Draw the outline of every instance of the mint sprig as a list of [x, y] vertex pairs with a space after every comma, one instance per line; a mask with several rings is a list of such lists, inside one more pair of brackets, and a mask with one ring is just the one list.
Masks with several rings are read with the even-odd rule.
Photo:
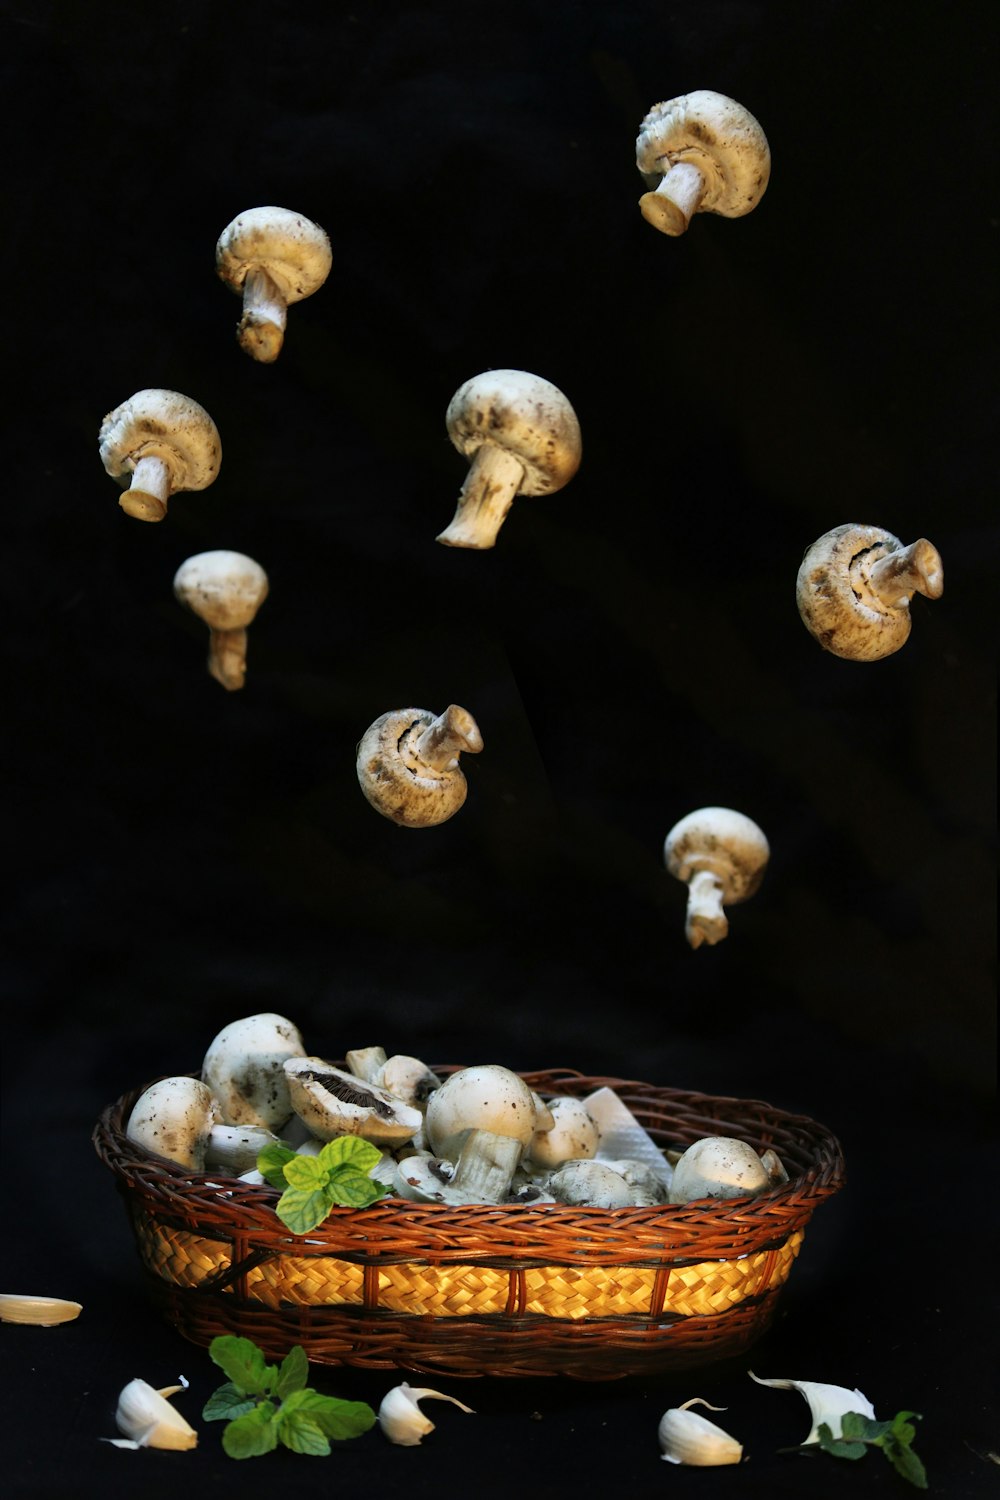
[[270, 1185], [283, 1190], [276, 1208], [277, 1215], [294, 1234], [303, 1235], [317, 1227], [336, 1204], [356, 1208], [365, 1207], [390, 1193], [388, 1187], [367, 1175], [382, 1155], [375, 1145], [356, 1136], [344, 1135], [326, 1143], [315, 1157], [303, 1156], [277, 1143], [268, 1145], [257, 1156], [258, 1169]]
[[226, 1455], [239, 1460], [273, 1451], [279, 1443], [294, 1451], [318, 1457], [331, 1453], [331, 1440], [346, 1440], [369, 1430], [377, 1420], [374, 1410], [365, 1403], [324, 1396], [307, 1386], [308, 1360], [303, 1348], [296, 1344], [279, 1365], [269, 1364], [261, 1350], [249, 1339], [233, 1335], [215, 1336], [209, 1347], [210, 1356], [229, 1378], [208, 1400], [202, 1412], [204, 1421], [226, 1420], [222, 1441]]
[[[835, 1437], [828, 1423], [821, 1423], [817, 1429], [819, 1450], [841, 1459], [854, 1460], [862, 1458], [871, 1446], [881, 1448], [898, 1473], [917, 1489], [928, 1489], [928, 1483], [924, 1466], [912, 1447], [915, 1430], [911, 1419], [921, 1420], [920, 1415], [909, 1411], [899, 1411], [891, 1421], [878, 1421], [854, 1412], [845, 1413], [841, 1420], [841, 1436]], [[797, 1451], [816, 1452], [817, 1443], [802, 1444]]]

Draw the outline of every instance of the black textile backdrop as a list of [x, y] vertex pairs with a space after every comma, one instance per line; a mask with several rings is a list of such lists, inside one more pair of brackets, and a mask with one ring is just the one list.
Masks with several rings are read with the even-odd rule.
[[[56, 1331], [4, 1327], [4, 1471], [17, 1495], [218, 1493], [220, 1485], [363, 1485], [368, 1493], [534, 1489], [765, 1495], [902, 1493], [879, 1453], [856, 1465], [778, 1454], [808, 1430], [802, 1398], [753, 1386], [745, 1371], [861, 1387], [883, 1416], [912, 1407], [933, 1490], [955, 1499], [994, 1492], [998, 1433], [989, 1380], [995, 1331], [994, 700], [996, 578], [995, 9], [992, 5], [817, 2], [261, 5], [4, 2], [2, 32], [6, 473], [3, 546], [7, 895], [3, 909], [5, 1213], [1, 1289], [67, 1295], [85, 1303], [80, 1320]], [[849, 1185], [816, 1215], [770, 1334], [735, 1367], [606, 1383], [429, 1380], [477, 1409], [429, 1404], [437, 1429], [417, 1451], [391, 1447], [376, 1430], [322, 1462], [281, 1453], [236, 1470], [209, 1427], [192, 1455], [126, 1454], [104, 1444], [125, 1381], [192, 1382], [179, 1407], [195, 1420], [219, 1372], [149, 1310], [116, 1187], [89, 1144], [102, 1105], [149, 1077], [196, 1068], [218, 1028], [261, 1009], [288, 1014], [320, 1054], [374, 1044], [434, 1061], [560, 1066], [766, 1100], [823, 1120], [844, 1142]], [[503, 365], [539, 372], [568, 393], [584, 432], [581, 471], [558, 496], [516, 502], [491, 552], [438, 547], [466, 469], [443, 429], [448, 399], [469, 375]], [[759, 116], [773, 149], [772, 181], [758, 210], [739, 222], [701, 214], [680, 240], [657, 234], [639, 215], [634, 135], [651, 103], [703, 86], [733, 95]], [[911, 641], [894, 657], [866, 666], [826, 656], [797, 619], [794, 576], [806, 545], [849, 519], [934, 541], [945, 562], [943, 599], [914, 599]], [[383, 710], [457, 702], [477, 716], [486, 749], [467, 760], [468, 804], [441, 828], [404, 832], [372, 812], [354, 780], [356, 741]], [[269, 202], [307, 213], [329, 231], [334, 269], [320, 293], [291, 309], [281, 358], [256, 366], [235, 344], [238, 303], [214, 275], [214, 240], [235, 213]], [[144, 386], [177, 388], [207, 406], [223, 437], [220, 478], [204, 493], [176, 496], [159, 526], [128, 519], [96, 452], [101, 417]], [[662, 838], [677, 817], [707, 802], [740, 808], [764, 827], [773, 855], [761, 892], [731, 912], [727, 941], [695, 952], [683, 940], [684, 891], [662, 868]], [[173, 601], [172, 575], [186, 556], [219, 546], [251, 553], [269, 572], [271, 595], [251, 629], [246, 688], [227, 694], [205, 672], [206, 630]], [[696, 1393], [723, 1405], [750, 1461], [701, 1480], [658, 1463], [659, 1413]], [[314, 1369], [322, 1390], [377, 1403], [397, 1377]]]

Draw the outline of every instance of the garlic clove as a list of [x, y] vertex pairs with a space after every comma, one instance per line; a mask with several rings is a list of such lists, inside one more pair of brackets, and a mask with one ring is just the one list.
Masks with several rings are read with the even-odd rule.
[[717, 1466], [740, 1463], [742, 1456], [742, 1445], [717, 1425], [688, 1408], [698, 1403], [712, 1410], [724, 1410], [696, 1397], [676, 1408], [668, 1409], [660, 1419], [658, 1432], [662, 1459], [671, 1463], [692, 1466]]
[[82, 1305], [76, 1301], [37, 1295], [0, 1294], [0, 1321], [4, 1322], [49, 1327], [76, 1319], [82, 1310]]
[[748, 1374], [756, 1383], [778, 1389], [795, 1389], [807, 1400], [812, 1418], [812, 1428], [803, 1443], [819, 1442], [819, 1426], [825, 1424], [829, 1426], [832, 1438], [842, 1437], [842, 1417], [848, 1413], [855, 1413], [876, 1420], [875, 1411], [870, 1401], [858, 1390], [828, 1384], [787, 1379], [764, 1379], [748, 1370]]
[[424, 1436], [434, 1430], [435, 1425], [421, 1411], [418, 1404], [420, 1400], [430, 1398], [445, 1400], [457, 1406], [466, 1413], [474, 1414], [473, 1410], [455, 1398], [429, 1388], [413, 1388], [405, 1382], [389, 1391], [381, 1402], [378, 1413], [378, 1420], [381, 1430], [390, 1441], [398, 1445], [411, 1446], [420, 1444]]
[[119, 1439], [106, 1439], [115, 1446], [133, 1449], [145, 1447], [174, 1450], [190, 1450], [197, 1446], [197, 1433], [184, 1418], [170, 1403], [169, 1397], [186, 1388], [187, 1382], [182, 1379], [182, 1383], [157, 1390], [141, 1379], [133, 1379], [121, 1391], [116, 1412], [116, 1426], [125, 1436]]

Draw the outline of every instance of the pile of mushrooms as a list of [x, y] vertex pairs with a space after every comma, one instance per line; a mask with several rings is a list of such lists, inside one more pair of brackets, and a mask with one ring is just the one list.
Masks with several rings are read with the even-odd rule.
[[279, 1013], [259, 1013], [229, 1023], [207, 1048], [199, 1078], [183, 1075], [159, 1079], [142, 1092], [130, 1113], [125, 1132], [131, 1142], [192, 1172], [223, 1174], [261, 1184], [256, 1155], [268, 1144], [277, 1142], [302, 1154], [316, 1154], [325, 1142], [351, 1134], [377, 1145], [382, 1155], [370, 1172], [394, 1196], [424, 1203], [511, 1205], [563, 1204], [612, 1210], [713, 1198], [749, 1198], [788, 1179], [773, 1151], [760, 1155], [743, 1140], [706, 1136], [684, 1150], [663, 1151], [614, 1091], [605, 1085], [583, 1098], [566, 1095], [542, 1098], [520, 1075], [500, 1064], [470, 1065], [442, 1079], [420, 1059], [371, 1045], [346, 1052], [346, 1066], [308, 1053], [298, 1027]]

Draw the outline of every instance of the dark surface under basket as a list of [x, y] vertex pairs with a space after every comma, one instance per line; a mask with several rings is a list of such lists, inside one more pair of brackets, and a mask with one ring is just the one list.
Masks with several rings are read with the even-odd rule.
[[[522, 1075], [541, 1095], [586, 1094], [604, 1085], [613, 1089], [660, 1144], [682, 1147], [707, 1134], [737, 1135], [759, 1150], [774, 1146], [790, 1174], [790, 1182], [754, 1199], [611, 1211], [554, 1206], [453, 1207], [386, 1199], [364, 1210], [336, 1209], [309, 1237], [292, 1237], [274, 1214], [276, 1190], [186, 1172], [135, 1147], [124, 1135], [128, 1114], [141, 1090], [135, 1089], [104, 1110], [94, 1130], [94, 1146], [123, 1193], [152, 1300], [185, 1337], [202, 1346], [222, 1332], [247, 1335], [273, 1356], [300, 1342], [312, 1362], [461, 1375], [560, 1375], [602, 1380], [648, 1371], [690, 1367], [740, 1353], [766, 1330], [812, 1211], [843, 1184], [843, 1157], [837, 1140], [823, 1126], [760, 1101], [722, 1098], [560, 1069]], [[438, 1311], [413, 1312], [383, 1305], [380, 1284], [390, 1277], [442, 1279]], [[333, 1265], [355, 1279], [348, 1301], [310, 1301], [308, 1271]], [[577, 1316], [563, 1316], [557, 1300], [564, 1279], [592, 1299]], [[282, 1296], [282, 1278], [291, 1267], [306, 1271], [305, 1290]], [[621, 1314], [618, 1300], [630, 1281], [636, 1281], [642, 1309]], [[464, 1295], [484, 1280], [491, 1311], [479, 1314]], [[678, 1312], [672, 1290], [686, 1274], [694, 1290]], [[263, 1303], [250, 1289], [267, 1272], [274, 1305]], [[548, 1299], [544, 1313], [530, 1310], [532, 1278]]]

